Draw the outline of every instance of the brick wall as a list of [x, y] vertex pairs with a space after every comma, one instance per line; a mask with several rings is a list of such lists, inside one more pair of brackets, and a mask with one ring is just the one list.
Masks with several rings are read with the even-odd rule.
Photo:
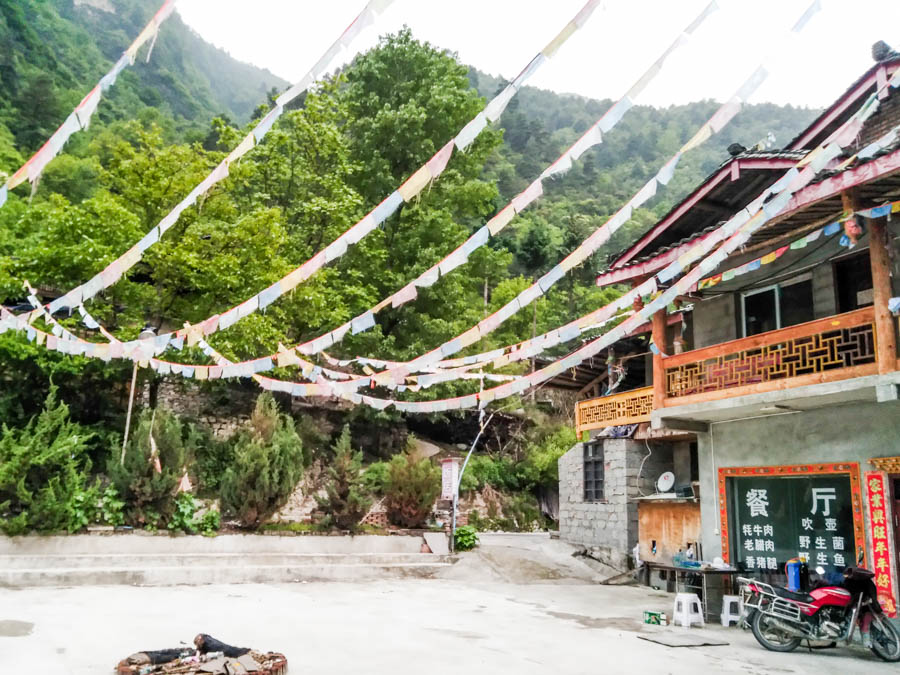
[[693, 332], [694, 348], [697, 349], [736, 339], [736, 312], [740, 310], [736, 305], [736, 298], [731, 294], [706, 299], [694, 305], [693, 314]]
[[632, 550], [637, 542], [638, 530], [637, 504], [633, 499], [639, 495], [652, 493], [658, 474], [672, 469], [672, 444], [651, 444], [653, 451], [641, 467], [641, 462], [648, 453], [645, 443], [626, 439], [608, 439], [603, 441], [605, 464], [605, 500], [600, 502], [584, 502], [583, 444], [579, 443], [559, 459], [560, 492], [559, 531], [561, 540], [589, 548], [594, 557], [618, 569], [628, 569]]

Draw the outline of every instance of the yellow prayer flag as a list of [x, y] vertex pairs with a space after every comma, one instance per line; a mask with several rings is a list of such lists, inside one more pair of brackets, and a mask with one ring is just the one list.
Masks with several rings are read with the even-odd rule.
[[515, 215], [515, 211], [512, 205], [509, 204], [492, 218], [487, 224], [488, 229], [491, 236], [495, 235], [499, 232], [512, 220]]
[[16, 187], [25, 181], [27, 177], [27, 163], [17, 171], [9, 178], [7, 183], [10, 190]]
[[776, 252], [771, 252], [760, 259], [761, 265], [765, 265], [769, 264], [777, 259]]
[[131, 45], [127, 48], [125, 52], [133, 63], [137, 52], [144, 43], [156, 32], [157, 27], [153, 21], [144, 28], [144, 29]]
[[460, 335], [459, 340], [462, 347], [465, 347], [476, 342], [481, 339], [480, 331], [477, 325]]
[[209, 374], [209, 366], [195, 366], [194, 374], [194, 378], [198, 380], [208, 380]]
[[683, 146], [679, 152], [683, 154], [697, 147], [709, 139], [712, 135], [712, 130], [710, 124], [704, 124], [704, 126]]
[[278, 348], [279, 350], [276, 356], [276, 360], [279, 366], [285, 367], [292, 365], [298, 365], [302, 362], [297, 354], [291, 349], [286, 348], [282, 343], [278, 343]]
[[565, 41], [577, 30], [577, 25], [574, 20], [568, 24], [563, 29], [542, 51], [543, 55], [548, 58], [552, 58]]
[[402, 185], [398, 188], [398, 192], [405, 202], [409, 202], [414, 197], [425, 187], [432, 178], [431, 172], [427, 166], [423, 166], [417, 171]]
[[255, 144], [255, 137], [253, 133], [249, 133], [233, 151], [227, 156], [226, 163], [229, 165], [251, 150]]

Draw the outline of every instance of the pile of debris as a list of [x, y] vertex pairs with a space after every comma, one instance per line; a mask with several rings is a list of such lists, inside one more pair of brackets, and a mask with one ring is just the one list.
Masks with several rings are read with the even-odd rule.
[[118, 675], [178, 674], [187, 675], [243, 675], [247, 674], [264, 675], [283, 674], [287, 672], [287, 660], [284, 655], [272, 652], [264, 653], [247, 648], [234, 647], [205, 634], [198, 634], [194, 640], [195, 649], [184, 647], [170, 649], [141, 651], [131, 655], [119, 663], [116, 670]]

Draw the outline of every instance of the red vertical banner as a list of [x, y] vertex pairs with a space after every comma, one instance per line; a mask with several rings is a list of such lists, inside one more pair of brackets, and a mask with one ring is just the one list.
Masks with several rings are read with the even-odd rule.
[[876, 576], [874, 580], [878, 591], [878, 599], [887, 615], [893, 618], [897, 616], [895, 597], [895, 571], [892, 561], [893, 547], [892, 506], [887, 488], [887, 473], [880, 471], [867, 471], [865, 475], [865, 483], [867, 512], [870, 528], [872, 552], [871, 563]]

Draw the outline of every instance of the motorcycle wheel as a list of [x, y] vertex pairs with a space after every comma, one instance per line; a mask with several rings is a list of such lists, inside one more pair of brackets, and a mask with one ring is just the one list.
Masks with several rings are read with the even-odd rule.
[[900, 635], [897, 630], [890, 621], [884, 614], [876, 614], [873, 617], [869, 630], [872, 641], [871, 649], [881, 659], [888, 662], [895, 662], [900, 661]]
[[795, 650], [801, 643], [801, 638], [788, 635], [776, 627], [768, 625], [770, 617], [757, 610], [752, 610], [752, 615], [748, 619], [754, 636], [761, 645], [768, 650], [778, 652], [789, 652]]

